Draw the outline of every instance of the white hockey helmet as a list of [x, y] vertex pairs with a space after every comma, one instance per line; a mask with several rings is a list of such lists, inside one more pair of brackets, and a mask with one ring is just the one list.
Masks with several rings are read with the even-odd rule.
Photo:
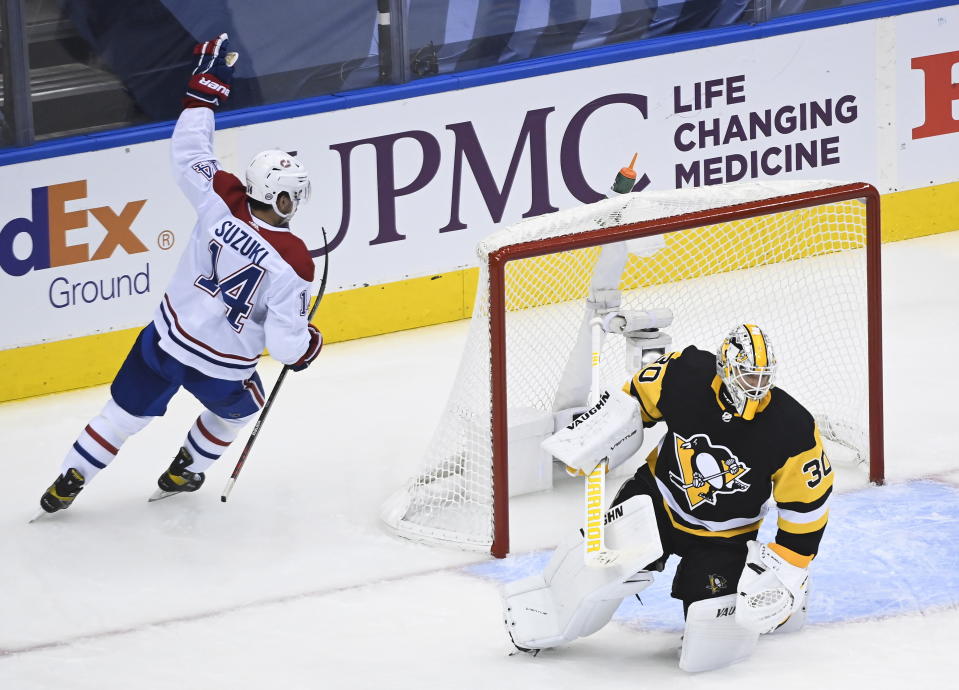
[[777, 361], [771, 343], [761, 328], [754, 324], [740, 324], [725, 337], [717, 352], [717, 372], [728, 392], [738, 415], [747, 420], [752, 419], [758, 410], [759, 404], [766, 396], [774, 385], [777, 368]]
[[[290, 154], [280, 150], [267, 150], [259, 153], [252, 159], [246, 171], [246, 192], [251, 199], [271, 205], [276, 213], [285, 220], [289, 220], [295, 213], [300, 202], [308, 200], [311, 192], [309, 174], [303, 164]], [[282, 213], [276, 205], [277, 199], [283, 191], [287, 193], [293, 203], [292, 210], [286, 214]]]

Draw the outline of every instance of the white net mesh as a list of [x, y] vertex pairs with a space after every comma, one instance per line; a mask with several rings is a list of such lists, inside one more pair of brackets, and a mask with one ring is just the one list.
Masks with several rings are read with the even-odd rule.
[[[774, 342], [780, 364], [779, 384], [815, 414], [824, 435], [853, 449], [861, 459], [867, 456], [866, 243], [865, 204], [852, 200], [672, 232], [628, 255], [616, 270], [623, 309], [669, 308], [676, 318], [668, 330], [676, 351], [692, 344], [712, 351], [735, 323], [760, 323]], [[493, 535], [491, 359], [488, 255], [504, 246], [685, 214], [831, 187], [829, 182], [741, 183], [700, 189], [631, 194], [527, 220], [492, 234], [478, 246], [482, 269], [467, 343], [446, 409], [432, 440], [422, 469], [384, 508], [383, 519], [402, 536], [468, 548], [489, 549]], [[585, 306], [601, 251], [612, 257], [622, 242], [507, 262], [505, 280], [507, 396], [509, 410], [532, 409], [548, 412], [585, 402], [590, 357], [582, 352], [583, 323], [592, 315]], [[604, 387], [621, 387], [630, 375], [624, 338], [608, 337], [604, 347], [601, 377]]]

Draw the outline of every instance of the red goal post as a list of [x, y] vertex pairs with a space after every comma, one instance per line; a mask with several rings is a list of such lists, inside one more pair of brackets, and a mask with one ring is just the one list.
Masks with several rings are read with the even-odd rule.
[[[569, 355], [579, 320], [568, 318], [560, 328], [559, 308], [584, 303], [601, 248], [653, 241], [654, 246], [630, 255], [617, 288], [625, 297], [636, 293], [643, 309], [665, 306], [675, 311], [677, 348], [690, 344], [712, 350], [734, 322], [757, 322], [768, 328], [783, 368], [803, 371], [784, 387], [812, 410], [824, 435], [853, 450], [860, 461], [867, 462], [870, 481], [883, 482], [880, 237], [879, 193], [866, 183], [817, 182], [739, 183], [703, 189], [631, 194], [527, 220], [493, 234], [480, 245], [481, 277], [468, 344], [447, 410], [436, 433], [425, 468], [384, 508], [384, 521], [404, 537], [466, 548], [488, 548], [495, 558], [509, 553], [509, 405], [548, 378], [548, 389], [532, 402], [523, 399], [521, 408], [554, 413], [570, 370]], [[862, 411], [844, 408], [865, 389]], [[484, 366], [489, 386], [468, 378]], [[832, 334], [833, 342], [821, 343], [807, 333]], [[470, 343], [487, 339], [489, 343], [470, 356]], [[814, 379], [826, 391], [824, 399], [805, 379]], [[809, 358], [802, 346], [831, 350], [816, 354]]]

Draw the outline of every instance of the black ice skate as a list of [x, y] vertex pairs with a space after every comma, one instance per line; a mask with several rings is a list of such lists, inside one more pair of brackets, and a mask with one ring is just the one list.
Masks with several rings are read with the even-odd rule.
[[181, 447], [167, 471], [160, 476], [157, 483], [159, 488], [148, 500], [152, 501], [159, 500], [179, 493], [196, 491], [201, 487], [205, 479], [205, 474], [193, 472], [185, 469], [194, 462], [187, 448]]
[[47, 513], [53, 513], [68, 508], [83, 487], [85, 480], [82, 474], [72, 467], [68, 472], [59, 476], [47, 490], [40, 499], [40, 507]]

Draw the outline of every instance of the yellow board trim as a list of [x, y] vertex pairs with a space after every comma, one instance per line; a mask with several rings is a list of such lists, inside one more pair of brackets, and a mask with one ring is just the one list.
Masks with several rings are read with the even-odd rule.
[[[440, 275], [325, 294], [314, 320], [323, 332], [327, 344], [464, 319], [470, 317], [475, 295], [479, 269], [464, 269]], [[139, 327], [72, 339], [0, 351], [0, 370], [7, 372], [0, 382], [0, 402], [87, 387], [111, 382], [140, 330]]]
[[882, 195], [881, 203], [882, 240], [886, 243], [959, 230], [959, 182], [944, 184]]
[[[476, 288], [478, 269], [464, 269], [425, 278], [417, 278], [334, 293], [325, 296], [317, 319], [327, 343], [331, 343], [453, 321], [470, 317]], [[138, 332], [136, 328], [0, 351], [0, 369], [7, 373], [0, 382], [0, 402], [97, 385], [111, 381]], [[882, 235], [884, 243], [959, 230], [959, 182], [882, 195]]]
[[7, 372], [0, 384], [0, 402], [71, 390], [110, 382], [115, 375], [140, 329], [134, 328], [8, 350], [0, 351], [0, 370]]

